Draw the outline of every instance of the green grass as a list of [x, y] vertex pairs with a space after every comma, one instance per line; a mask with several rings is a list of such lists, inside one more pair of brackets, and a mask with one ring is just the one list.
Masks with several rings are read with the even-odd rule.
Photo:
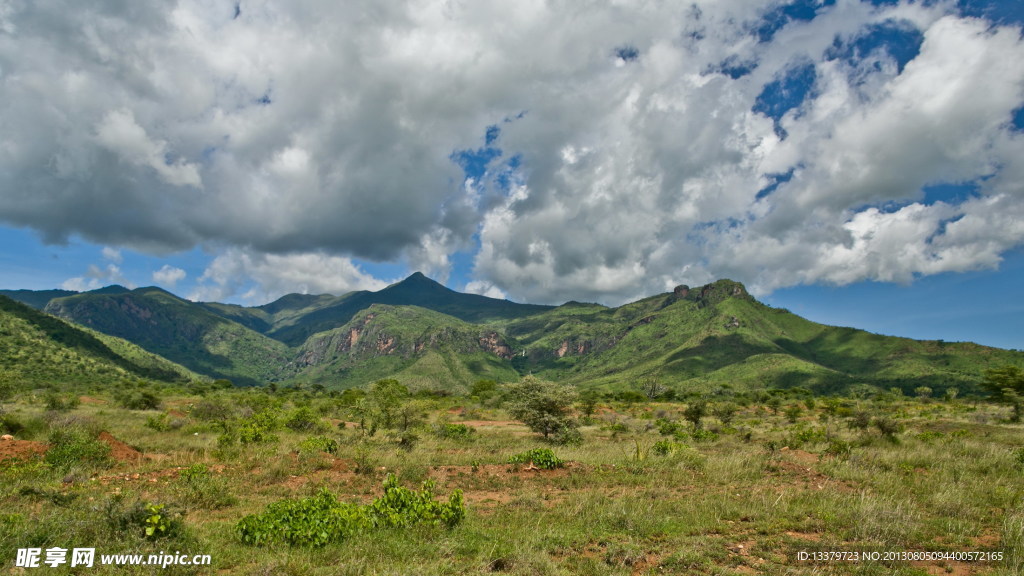
[[[239, 419], [259, 405], [287, 416], [306, 406], [330, 431], [321, 434], [336, 454], [302, 450], [311, 434], [282, 426], [275, 430], [277, 442], [243, 445], [228, 455], [217, 451], [218, 425], [187, 416], [181, 428], [158, 431], [144, 425], [153, 412], [121, 410], [110, 396], [98, 395], [107, 404], [82, 404], [46, 426], [65, 427], [72, 421], [103, 429], [151, 456], [144, 460], [79, 471], [73, 477], [40, 459], [0, 463], [0, 559], [12, 563], [16, 549], [31, 546], [93, 546], [105, 553], [169, 550], [213, 555], [212, 571], [175, 569], [171, 573], [274, 574], [649, 574], [672, 573], [735, 574], [921, 574], [970, 569], [972, 574], [1015, 574], [1024, 561], [1024, 473], [1018, 459], [1022, 427], [1004, 423], [1007, 407], [942, 402], [847, 400], [874, 415], [886, 415], [904, 426], [893, 443], [872, 427], [862, 431], [847, 427], [847, 417], [828, 417], [823, 400], [804, 410], [796, 425], [758, 404], [743, 406], [728, 427], [709, 416], [704, 425], [716, 434], [711, 441], [676, 440], [646, 426], [656, 418], [680, 421], [681, 404], [601, 405], [593, 425], [583, 427], [583, 444], [556, 448], [565, 467], [542, 471], [507, 463], [526, 450], [546, 447], [540, 439], [495, 408], [473, 408], [468, 419], [496, 421], [465, 438], [431, 434], [435, 423], [462, 423], [454, 408], [473, 406], [466, 398], [427, 401], [428, 417], [411, 447], [398, 445], [398, 433], [381, 429], [372, 438], [363, 431], [329, 424], [352, 416], [329, 396], [298, 393], [274, 396], [253, 390], [219, 391]], [[453, 528], [429, 525], [358, 531], [316, 550], [279, 544], [253, 547], [240, 540], [234, 528], [243, 517], [264, 513], [274, 502], [312, 497], [325, 488], [340, 501], [363, 506], [382, 496], [385, 476], [393, 473], [401, 486], [416, 489], [425, 479], [436, 482], [435, 494], [464, 493], [467, 516]], [[797, 561], [798, 551], [1001, 551], [1007, 560], [980, 564], [881, 562], [840, 565]], [[161, 539], [147, 539], [137, 512], [159, 504], [178, 528]], [[20, 395], [4, 408], [25, 420], [44, 417], [43, 401]], [[204, 400], [200, 397], [169, 396], [163, 404], [183, 413]], [[830, 456], [829, 447], [838, 440], [849, 444], [849, 452]], [[656, 452], [651, 447], [666, 440], [675, 449]], [[821, 430], [796, 444], [800, 430]], [[111, 568], [94, 568], [96, 574], [115, 573]]]

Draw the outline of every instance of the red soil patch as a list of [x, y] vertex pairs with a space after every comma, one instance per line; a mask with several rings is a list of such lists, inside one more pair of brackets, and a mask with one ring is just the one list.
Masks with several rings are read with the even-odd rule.
[[143, 458], [142, 453], [128, 445], [118, 440], [109, 433], [104, 431], [99, 434], [99, 440], [107, 444], [111, 447], [111, 457], [118, 462], [137, 462]]
[[463, 424], [467, 426], [475, 428], [482, 427], [493, 427], [516, 426], [523, 427], [522, 423], [515, 421], [495, 421], [473, 420], [468, 420], [457, 422], [459, 424]]
[[103, 405], [107, 404], [107, 401], [100, 399], [88, 396], [80, 396], [79, 399], [82, 404], [91, 405]]
[[44, 454], [48, 448], [47, 444], [36, 442], [20, 440], [0, 440], [0, 461], [12, 458], [19, 459], [28, 459], [38, 455]]
[[186, 418], [188, 415], [184, 412], [174, 409], [168, 410], [168, 415], [177, 418]]

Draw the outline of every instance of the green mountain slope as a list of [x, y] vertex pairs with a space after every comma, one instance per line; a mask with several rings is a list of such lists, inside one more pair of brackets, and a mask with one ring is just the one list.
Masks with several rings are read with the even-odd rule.
[[780, 309], [765, 306], [748, 295], [742, 285], [722, 280], [701, 289], [652, 297], [614, 309], [587, 308], [561, 309], [506, 325], [509, 334], [517, 336], [526, 348], [531, 368], [545, 376], [582, 384], [618, 388], [650, 377], [686, 390], [728, 386], [740, 388], [785, 387], [800, 386], [821, 392], [838, 391], [856, 384], [870, 384], [884, 388], [899, 387], [909, 392], [919, 385], [941, 390], [953, 386], [972, 391], [987, 368], [1024, 362], [1024, 354], [966, 343], [942, 343], [876, 335], [864, 331], [817, 324]]
[[141, 288], [132, 291], [111, 293], [87, 293], [51, 300], [44, 309], [49, 313], [75, 322], [109, 335], [129, 340], [148, 351], [178, 363], [196, 372], [215, 378], [226, 378], [242, 385], [257, 385], [278, 379], [287, 368], [291, 355], [288, 347], [259, 333], [211, 312], [205, 307], [179, 298], [158, 288]]
[[168, 382], [194, 379], [195, 375], [184, 368], [146, 352], [126, 341], [99, 334], [38, 311], [4, 296], [0, 296], [0, 379], [21, 388], [45, 387], [57, 385], [104, 385], [114, 383], [125, 378], [139, 378]]
[[320, 297], [302, 297], [298, 295], [289, 295], [273, 303], [261, 307], [262, 311], [272, 314], [273, 326], [265, 334], [292, 346], [298, 346], [312, 335], [347, 323], [358, 313], [374, 304], [384, 304], [398, 306], [407, 305], [416, 306], [451, 316], [469, 323], [479, 323], [503, 319], [520, 318], [552, 309], [551, 306], [520, 304], [473, 294], [460, 293], [449, 289], [417, 272], [404, 280], [376, 292], [362, 291], [349, 293], [331, 300]]
[[49, 301], [55, 298], [70, 296], [78, 293], [74, 291], [64, 290], [43, 290], [39, 291], [29, 290], [0, 290], [0, 296], [4, 296], [27, 305], [38, 310], [42, 310]]
[[295, 364], [298, 374], [295, 380], [321, 383], [341, 387], [352, 387], [387, 377], [398, 377], [409, 386], [462, 391], [477, 379], [512, 380], [519, 378], [509, 361], [512, 354], [512, 345], [496, 331], [468, 323], [447, 315], [414, 306], [395, 306], [372, 304], [341, 327], [312, 336], [299, 348]]
[[[558, 307], [526, 305], [452, 291], [417, 273], [378, 292], [352, 292], [342, 296], [293, 294], [259, 307], [189, 302], [157, 288], [130, 290], [118, 286], [49, 300], [45, 310], [109, 335], [120, 337], [206, 376], [228, 378], [239, 384], [259, 384], [271, 381], [321, 384], [339, 388], [363, 385], [383, 377], [398, 377], [415, 386], [460, 390], [480, 378], [508, 381], [528, 373], [580, 385], [622, 390], [651, 377], [680, 391], [800, 386], [821, 392], [840, 391], [859, 384], [910, 391], [921, 385], [939, 391], [954, 386], [965, 392], [973, 391], [987, 369], [1008, 364], [1024, 366], [1023, 353], [963, 343], [920, 341], [878, 335], [855, 329], [825, 326], [755, 301], [740, 283], [724, 280], [691, 289], [685, 286], [615, 308], [572, 302]], [[26, 297], [41, 301], [46, 294]]]

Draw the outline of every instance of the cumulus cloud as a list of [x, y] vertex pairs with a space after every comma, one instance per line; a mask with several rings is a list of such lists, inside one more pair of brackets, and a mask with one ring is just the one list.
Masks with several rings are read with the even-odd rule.
[[[435, 2], [428, 0], [269, 3], [195, 0], [135, 2], [130, 12], [108, 2], [84, 7], [61, 0], [3, 4], [0, 15], [0, 222], [39, 230], [50, 243], [80, 235], [88, 241], [159, 254], [202, 246], [216, 253], [193, 296], [206, 300], [241, 294], [254, 301], [293, 291], [332, 292], [384, 286], [358, 267], [357, 260], [400, 261], [444, 280], [453, 271], [452, 254], [475, 249], [472, 290], [532, 301], [596, 300], [609, 303], [729, 275], [763, 292], [796, 283], [912, 280], [917, 275], [995, 266], [1004, 252], [1024, 243], [1020, 228], [1024, 142], [1010, 120], [1024, 102], [1024, 52], [1019, 29], [965, 17], [954, 2], [799, 2], [815, 16], [794, 18], [783, 0], [696, 0], [683, 9], [672, 3]], [[972, 183], [978, 192], [967, 201], [938, 203], [926, 196], [927, 187], [944, 183]], [[906, 35], [908, 45], [892, 47], [870, 39]]]
[[222, 301], [238, 297], [252, 305], [267, 302], [289, 293], [320, 294], [328, 293], [340, 295], [355, 290], [380, 290], [390, 283], [379, 280], [365, 273], [349, 259], [320, 253], [305, 253], [284, 255], [268, 254], [239, 249], [230, 249], [214, 259], [199, 279], [200, 285], [188, 298], [195, 301]]
[[133, 290], [136, 286], [125, 277], [118, 265], [111, 263], [104, 267], [100, 267], [96, 265], [89, 265], [87, 271], [83, 276], [70, 278], [63, 282], [61, 286], [62, 289], [83, 292], [97, 289], [114, 284], [122, 285]]
[[178, 283], [186, 278], [187, 274], [185, 270], [168, 265], [164, 265], [158, 270], [152, 273], [152, 280], [158, 284], [171, 288], [174, 288]]
[[101, 252], [103, 258], [111, 261], [117, 264], [121, 264], [123, 261], [123, 257], [121, 251], [115, 248], [104, 246]]

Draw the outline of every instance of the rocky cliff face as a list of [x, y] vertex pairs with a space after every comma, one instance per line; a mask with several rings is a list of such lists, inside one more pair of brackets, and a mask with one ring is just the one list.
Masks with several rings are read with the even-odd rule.
[[442, 347], [461, 353], [470, 353], [483, 350], [507, 361], [514, 356], [513, 348], [501, 334], [493, 330], [481, 332], [479, 328], [471, 325], [450, 325], [458, 322], [448, 318], [448, 324], [427, 322], [425, 328], [422, 316], [435, 313], [422, 312], [420, 316], [410, 310], [384, 306], [374, 306], [375, 311], [358, 316], [342, 328], [310, 338], [300, 349], [296, 362], [299, 366], [315, 366], [344, 357], [354, 359], [378, 356], [398, 356], [408, 359]]

